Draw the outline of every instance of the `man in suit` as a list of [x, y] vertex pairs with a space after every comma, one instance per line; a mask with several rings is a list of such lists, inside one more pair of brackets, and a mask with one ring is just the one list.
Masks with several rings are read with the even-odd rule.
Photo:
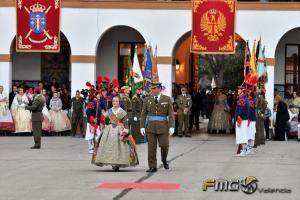
[[9, 93], [9, 109], [10, 109], [15, 96], [17, 94], [18, 90], [17, 86], [15, 84], [12, 89], [12, 92]]
[[[189, 119], [191, 112], [190, 112], [192, 105], [192, 100], [190, 95], [188, 94], [187, 93], [187, 89], [186, 87], [182, 87], [181, 90], [181, 95], [178, 96], [176, 100], [177, 105], [178, 107], [177, 111], [178, 117], [179, 126], [178, 127], [178, 136], [181, 137], [183, 136], [183, 125], [184, 127], [184, 135], [187, 137], [191, 137], [190, 131], [189, 128]], [[199, 119], [199, 116], [198, 117]]]
[[28, 110], [32, 111], [32, 127], [34, 139], [34, 146], [30, 148], [33, 149], [40, 149], [41, 147], [41, 139], [42, 125], [43, 117], [42, 110], [44, 106], [45, 102], [45, 98], [43, 97], [41, 93], [41, 89], [38, 87], [37, 86], [34, 90], [34, 100], [31, 106], [25, 106], [25, 109]]
[[161, 156], [164, 168], [169, 170], [169, 166], [167, 161], [167, 157], [169, 149], [169, 133], [171, 136], [174, 132], [175, 123], [174, 120], [174, 114], [171, 99], [170, 97], [161, 94], [161, 83], [157, 82], [151, 83], [151, 92], [152, 94], [144, 99], [141, 115], [140, 131], [143, 136], [147, 133], [148, 143], [148, 161], [149, 169], [146, 171], [152, 173], [157, 171], [157, 161], [156, 157], [157, 143], [158, 142], [161, 149]]

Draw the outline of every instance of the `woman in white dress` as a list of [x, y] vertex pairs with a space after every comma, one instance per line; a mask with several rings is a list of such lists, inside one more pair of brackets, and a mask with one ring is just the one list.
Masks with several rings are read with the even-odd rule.
[[42, 111], [43, 117], [44, 118], [42, 124], [42, 130], [44, 131], [51, 132], [51, 131], [53, 127], [53, 125], [50, 113], [47, 107], [48, 98], [47, 93], [45, 89], [43, 89], [42, 92], [42, 94], [45, 99], [45, 103]]
[[49, 108], [50, 106], [50, 115], [53, 123], [53, 127], [52, 131], [55, 132], [62, 132], [66, 131], [71, 130], [71, 125], [66, 113], [62, 110], [62, 102], [60, 98], [58, 96], [57, 92], [55, 92], [54, 91], [53, 96], [50, 101]]
[[15, 129], [13, 121], [10, 110], [9, 111], [8, 104], [9, 100], [7, 96], [5, 95], [3, 91], [4, 91], [4, 88], [1, 84], [0, 87], [0, 131], [14, 131]]
[[31, 119], [31, 113], [29, 110], [25, 110], [25, 106], [29, 104], [29, 100], [28, 96], [24, 93], [24, 89], [23, 88], [19, 88], [18, 90], [18, 94], [15, 96], [11, 106], [11, 109], [15, 125], [15, 132], [31, 132], [32, 128]]

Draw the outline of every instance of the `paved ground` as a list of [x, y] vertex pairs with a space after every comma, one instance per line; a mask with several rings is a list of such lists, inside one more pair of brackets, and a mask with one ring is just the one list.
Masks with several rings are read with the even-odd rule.
[[[85, 140], [67, 137], [43, 137], [43, 150], [29, 150], [32, 143], [32, 137], [0, 137], [0, 200], [76, 200], [99, 199], [103, 200], [110, 199], [141, 199], [146, 200], [159, 199], [206, 199], [210, 200], [221, 199], [273, 199], [299, 199], [300, 191], [300, 143], [296, 141], [280, 142], [271, 141], [256, 150], [256, 155], [245, 158], [238, 158], [233, 155], [236, 150], [233, 136], [200, 134], [191, 138], [172, 138], [169, 158], [171, 170], [167, 171], [161, 168], [157, 173], [150, 175], [145, 172], [147, 168], [146, 148], [145, 144], [137, 146], [141, 165], [137, 167], [127, 169], [117, 173], [111, 171], [110, 167], [100, 168], [90, 164], [90, 157], [87, 153], [87, 145]], [[216, 192], [210, 187], [207, 192], [202, 191], [202, 180], [209, 178], [222, 178], [231, 179], [236, 178], [241, 179], [249, 175], [255, 176], [259, 180], [257, 188], [287, 188], [292, 189], [292, 194], [262, 194], [257, 191], [253, 195], [248, 195], [242, 192]], [[108, 189], [95, 189], [96, 186], [105, 182], [150, 182], [181, 183], [180, 190], [136, 190]]]

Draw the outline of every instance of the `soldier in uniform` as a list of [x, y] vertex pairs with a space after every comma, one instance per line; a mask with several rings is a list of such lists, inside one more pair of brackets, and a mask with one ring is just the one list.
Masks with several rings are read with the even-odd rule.
[[249, 115], [248, 110], [249, 112], [249, 106], [248, 99], [246, 95], [243, 91], [244, 87], [240, 86], [238, 91], [238, 95], [237, 104], [235, 112], [236, 129], [236, 144], [239, 145], [238, 151], [236, 156], [247, 156], [247, 155], [248, 132], [249, 128], [248, 129], [249, 119]]
[[121, 105], [121, 108], [126, 111], [127, 115], [128, 125], [130, 131], [131, 131], [132, 117], [132, 103], [130, 97], [130, 87], [128, 86], [123, 86], [121, 89], [121, 93], [122, 93], [120, 101]]
[[191, 134], [189, 128], [189, 119], [191, 112], [190, 110], [192, 106], [192, 100], [190, 95], [188, 94], [187, 93], [187, 89], [186, 87], [182, 87], [181, 90], [181, 95], [178, 96], [176, 100], [177, 105], [178, 107], [177, 112], [179, 125], [178, 126], [178, 136], [181, 137], [183, 136], [183, 125], [184, 127], [184, 135], [187, 137], [191, 137]]
[[41, 93], [41, 89], [38, 87], [37, 86], [34, 90], [34, 93], [35, 97], [33, 102], [31, 106], [25, 106], [25, 109], [28, 110], [32, 111], [32, 126], [34, 141], [35, 143], [33, 147], [30, 148], [32, 149], [40, 149], [41, 147], [41, 140], [42, 126], [43, 116], [42, 111], [45, 103], [45, 99], [42, 95]]
[[81, 131], [83, 120], [83, 113], [84, 99], [80, 96], [80, 92], [78, 89], [76, 92], [75, 98], [74, 96], [71, 100], [71, 111], [72, 109], [71, 124], [72, 127], [71, 132], [72, 136], [76, 136], [77, 133], [82, 133], [82, 129]]
[[152, 94], [144, 99], [142, 111], [141, 116], [141, 121], [140, 125], [141, 129], [141, 133], [143, 136], [147, 133], [148, 145], [148, 162], [149, 168], [146, 172], [152, 172], [152, 173], [157, 171], [157, 161], [156, 157], [157, 141], [161, 149], [161, 156], [164, 168], [169, 170], [169, 166], [167, 161], [167, 157], [169, 149], [169, 133], [171, 136], [174, 132], [175, 123], [174, 120], [174, 114], [172, 106], [171, 98], [165, 95], [161, 94], [161, 83], [157, 82], [151, 84], [151, 92]]
[[144, 141], [144, 137], [141, 136], [140, 131], [140, 117], [142, 109], [143, 104], [142, 93], [142, 87], [138, 87], [140, 88], [136, 88], [136, 94], [133, 96], [132, 101], [132, 119], [133, 117], [132, 126], [132, 134], [137, 144], [145, 142]]
[[265, 144], [264, 126], [264, 115], [267, 105], [267, 103], [264, 97], [265, 91], [265, 89], [260, 89], [262, 90], [258, 91], [257, 98], [257, 107], [256, 105], [257, 110], [256, 115], [257, 115], [256, 126], [255, 145], [256, 148], [258, 145]]

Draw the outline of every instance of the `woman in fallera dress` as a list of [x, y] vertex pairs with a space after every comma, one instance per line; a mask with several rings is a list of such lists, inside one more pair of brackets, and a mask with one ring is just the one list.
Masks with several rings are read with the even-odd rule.
[[227, 101], [227, 97], [224, 93], [222, 89], [219, 89], [217, 93], [216, 99], [213, 110], [210, 120], [210, 129], [211, 131], [214, 130], [218, 133], [220, 132], [218, 131], [223, 131], [230, 132], [230, 130], [232, 126], [230, 111], [230, 108]]
[[119, 168], [129, 167], [131, 166], [135, 166], [139, 164], [138, 157], [136, 151], [136, 146], [134, 140], [132, 136], [129, 132], [128, 125], [127, 114], [120, 106], [120, 99], [116, 96], [112, 100], [113, 107], [107, 111], [106, 116], [109, 120], [109, 124], [104, 128], [100, 137], [100, 141], [99, 146], [97, 150], [97, 154], [95, 155], [95, 159], [93, 162], [95, 165], [100, 166], [110, 165], [114, 171], [119, 171]]
[[47, 107], [47, 103], [49, 98], [47, 94], [47, 91], [44, 89], [42, 89], [42, 94], [45, 99], [45, 103], [42, 111], [43, 116], [42, 129], [42, 130], [47, 132], [51, 132], [52, 128], [53, 130], [53, 125], [50, 113]]
[[4, 88], [1, 84], [0, 87], [0, 131], [14, 131], [15, 129], [11, 113], [9, 109], [9, 100], [5, 93], [4, 92]]
[[58, 93], [54, 91], [53, 96], [50, 101], [49, 108], [50, 106], [50, 113], [53, 125], [53, 127], [52, 131], [55, 132], [62, 132], [66, 131], [71, 130], [71, 125], [66, 113], [62, 110], [62, 102], [60, 98], [58, 97]]
[[14, 97], [14, 99], [12, 103], [11, 109], [15, 125], [15, 132], [31, 132], [32, 128], [31, 121], [31, 113], [30, 111], [25, 109], [25, 106], [29, 104], [29, 97], [24, 92], [24, 90], [21, 86], [18, 90], [18, 94]]

